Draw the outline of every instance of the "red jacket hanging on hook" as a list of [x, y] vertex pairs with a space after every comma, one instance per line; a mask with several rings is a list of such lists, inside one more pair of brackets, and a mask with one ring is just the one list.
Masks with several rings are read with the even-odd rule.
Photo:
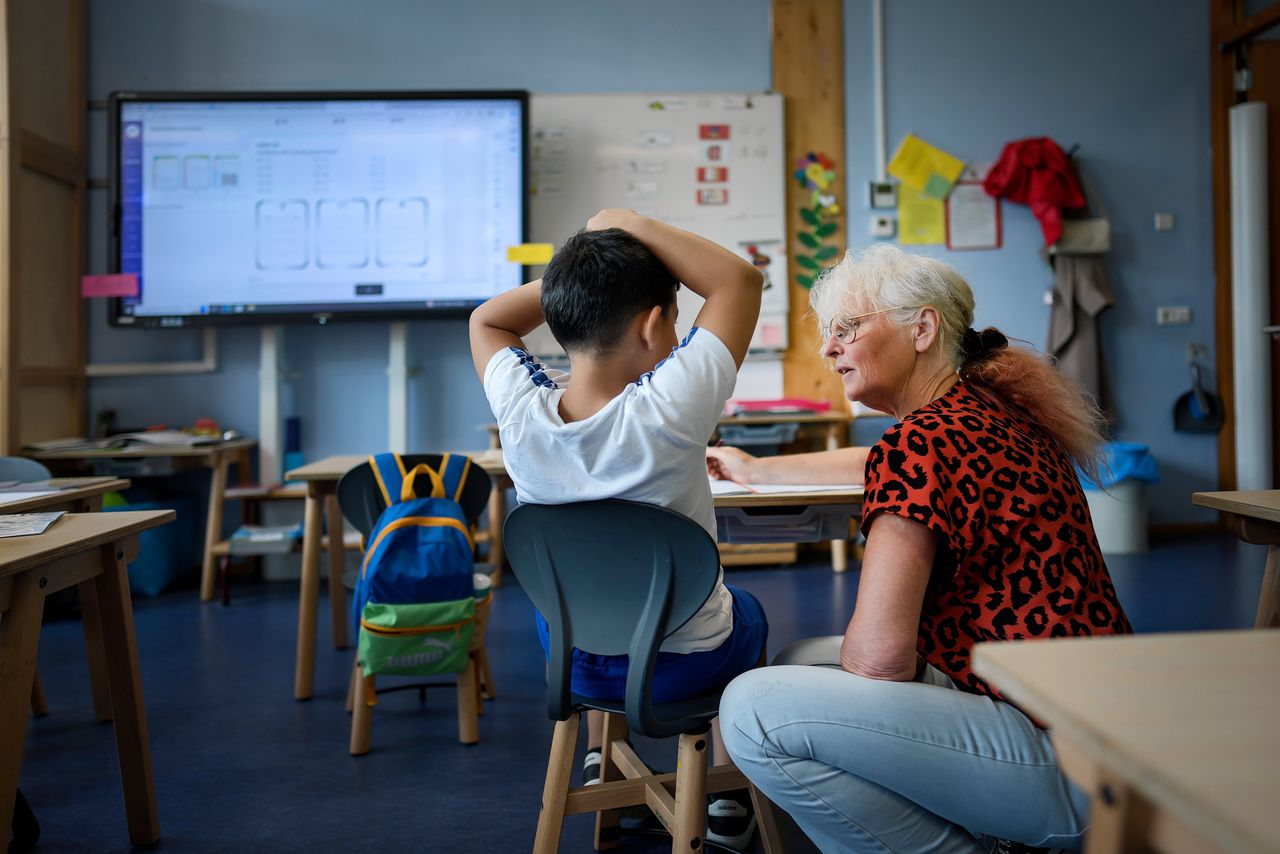
[[1040, 221], [1046, 245], [1057, 243], [1062, 231], [1062, 209], [1078, 209], [1086, 202], [1068, 157], [1054, 141], [1046, 136], [1011, 142], [1005, 145], [998, 162], [991, 169], [984, 181], [984, 189], [990, 195], [1029, 205], [1033, 214]]

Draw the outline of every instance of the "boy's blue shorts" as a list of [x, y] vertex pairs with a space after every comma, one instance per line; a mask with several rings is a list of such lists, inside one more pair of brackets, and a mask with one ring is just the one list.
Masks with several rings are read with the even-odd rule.
[[[767, 621], [758, 599], [744, 590], [726, 585], [732, 596], [733, 629], [729, 638], [713, 650], [684, 654], [659, 651], [653, 678], [653, 703], [672, 702], [722, 688], [738, 675], [756, 666], [764, 653], [768, 632]], [[577, 695], [603, 700], [624, 700], [628, 665], [628, 655], [597, 655], [574, 648], [572, 656], [571, 691]], [[549, 652], [549, 630], [544, 618], [537, 613], [537, 632], [545, 654]]]

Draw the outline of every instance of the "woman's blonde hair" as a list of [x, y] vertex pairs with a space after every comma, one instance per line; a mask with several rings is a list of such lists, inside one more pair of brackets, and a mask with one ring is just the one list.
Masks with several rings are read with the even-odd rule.
[[933, 307], [941, 320], [937, 345], [965, 382], [984, 390], [1048, 433], [1086, 475], [1096, 480], [1101, 462], [1101, 450], [1106, 422], [1104, 414], [1080, 384], [1059, 372], [1047, 357], [1027, 346], [973, 347], [978, 338], [1003, 340], [1003, 336], [969, 335], [970, 345], [966, 356], [966, 335], [973, 323], [975, 301], [971, 287], [951, 265], [933, 258], [905, 253], [893, 245], [881, 243], [859, 251], [849, 250], [839, 262], [822, 273], [810, 291], [810, 305], [821, 330], [858, 304], [858, 313], [883, 310], [898, 324], [912, 323], [922, 308]]

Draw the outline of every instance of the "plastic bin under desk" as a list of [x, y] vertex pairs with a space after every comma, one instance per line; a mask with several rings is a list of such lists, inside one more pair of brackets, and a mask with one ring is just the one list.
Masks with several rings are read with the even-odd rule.
[[850, 518], [858, 511], [855, 504], [841, 505], [821, 505], [775, 510], [734, 507], [716, 509], [718, 541], [722, 543], [739, 544], [819, 542], [848, 538]]

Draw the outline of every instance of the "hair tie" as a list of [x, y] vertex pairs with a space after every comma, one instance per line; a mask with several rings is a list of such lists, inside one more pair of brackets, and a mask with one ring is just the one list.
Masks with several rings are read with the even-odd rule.
[[1007, 347], [1009, 342], [1006, 336], [994, 327], [989, 327], [979, 332], [970, 327], [964, 332], [961, 342], [961, 352], [965, 363], [980, 361], [987, 359], [994, 353]]

